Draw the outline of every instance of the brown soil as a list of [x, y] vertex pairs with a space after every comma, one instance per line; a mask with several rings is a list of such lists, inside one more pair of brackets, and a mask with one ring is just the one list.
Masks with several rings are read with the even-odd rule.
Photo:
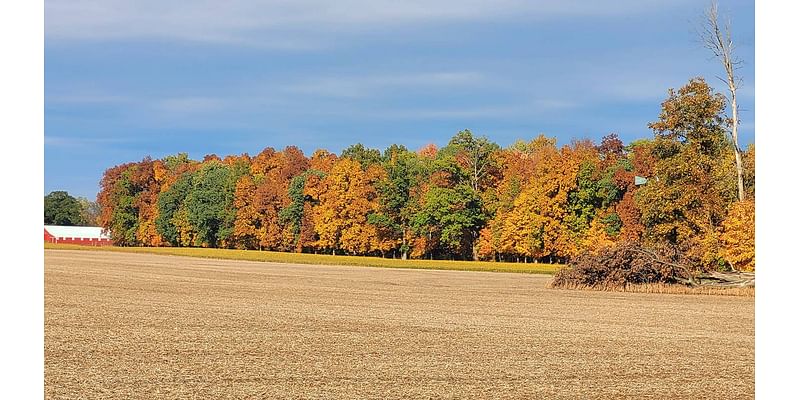
[[45, 250], [45, 390], [47, 398], [406, 398], [754, 398], [754, 300], [750, 297], [678, 295], [546, 289], [550, 276], [518, 274], [315, 266], [217, 260], [141, 254]]
[[550, 288], [569, 290], [583, 290], [606, 291], [644, 293], [673, 294], [709, 295], [732, 296], [738, 296], [755, 297], [755, 286], [737, 287], [727, 287], [699, 286], [691, 287], [680, 284], [630, 284], [623, 286], [594, 286], [571, 284], [566, 284], [559, 287], [554, 286], [552, 282], [546, 286]]

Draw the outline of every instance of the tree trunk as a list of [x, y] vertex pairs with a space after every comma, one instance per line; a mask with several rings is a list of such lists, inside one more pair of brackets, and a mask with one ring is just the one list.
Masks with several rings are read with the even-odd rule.
[[402, 260], [406, 260], [408, 255], [407, 244], [406, 233], [404, 229], [402, 237], [402, 253], [401, 258]]
[[731, 272], [721, 272], [713, 271], [699, 276], [697, 278], [707, 281], [702, 284], [704, 286], [729, 287], [755, 287], [755, 273]]
[[741, 154], [741, 151], [738, 145], [738, 127], [739, 123], [738, 112], [738, 108], [736, 98], [736, 88], [732, 70], [728, 73], [729, 89], [731, 96], [732, 120], [732, 145], [734, 149], [737, 174], [737, 179], [738, 197], [739, 201], [744, 201], [743, 170]]
[[738, 200], [742, 202], [745, 198], [743, 180], [743, 170], [741, 158], [741, 151], [738, 144], [738, 136], [739, 116], [736, 92], [741, 81], [735, 74], [735, 70], [739, 67], [741, 61], [735, 57], [730, 25], [725, 25], [724, 30], [719, 26], [717, 4], [714, 0], [705, 13], [705, 21], [703, 30], [700, 34], [703, 43], [723, 65], [726, 75], [726, 79], [719, 78], [726, 83], [730, 94], [731, 120], [732, 126], [730, 131], [736, 164]]

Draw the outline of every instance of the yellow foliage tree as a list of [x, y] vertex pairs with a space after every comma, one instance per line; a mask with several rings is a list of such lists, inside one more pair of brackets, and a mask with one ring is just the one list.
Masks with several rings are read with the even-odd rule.
[[592, 221], [581, 246], [581, 248], [592, 252], [596, 252], [601, 249], [614, 245], [615, 241], [609, 236], [606, 230], [606, 226], [601, 221], [602, 218], [594, 218]]
[[347, 158], [337, 160], [330, 173], [322, 180], [319, 198], [320, 203], [313, 211], [314, 228], [318, 236], [316, 246], [321, 249], [342, 250], [352, 254], [363, 254], [373, 250], [372, 245], [377, 235], [377, 229], [372, 225], [367, 223], [367, 215], [377, 209], [376, 194], [374, 184], [358, 162]]
[[755, 271], [755, 202], [751, 199], [732, 204], [727, 217], [722, 224], [722, 236], [721, 234], [722, 254], [723, 258], [736, 270], [749, 271]]
[[198, 246], [197, 233], [196, 231], [189, 221], [187, 211], [185, 207], [181, 206], [171, 219], [172, 224], [175, 226], [178, 232], [179, 243], [181, 247]]

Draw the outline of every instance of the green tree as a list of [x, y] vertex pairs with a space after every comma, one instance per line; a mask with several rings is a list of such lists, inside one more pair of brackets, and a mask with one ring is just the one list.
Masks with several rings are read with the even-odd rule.
[[478, 193], [465, 183], [454, 188], [434, 187], [427, 192], [423, 200], [422, 209], [413, 217], [412, 226], [419, 235], [435, 235], [439, 244], [446, 253], [456, 254], [465, 259], [474, 258], [476, 253], [475, 243], [477, 234], [487, 218], [483, 211]]
[[173, 171], [177, 170], [181, 165], [188, 164], [192, 162], [189, 158], [187, 153], [184, 152], [173, 155], [166, 156], [162, 159], [164, 163], [167, 168]]
[[603, 199], [600, 190], [600, 182], [596, 178], [596, 165], [590, 161], [581, 163], [577, 176], [576, 189], [569, 192], [567, 206], [567, 214], [564, 221], [567, 224], [571, 231], [578, 235], [584, 234], [588, 229], [598, 210], [602, 207]]
[[414, 195], [414, 190], [418, 187], [423, 175], [423, 167], [417, 154], [400, 145], [392, 145], [385, 150], [383, 167], [386, 173], [385, 177], [377, 183], [376, 188], [379, 195], [379, 210], [368, 217], [368, 222], [379, 227], [401, 243], [400, 250], [402, 259], [407, 259], [410, 249], [412, 232], [411, 227], [412, 220], [419, 207], [417, 199]]
[[189, 221], [196, 230], [199, 244], [211, 247], [217, 247], [224, 244], [233, 232], [235, 217], [235, 210], [233, 206], [236, 177], [231, 168], [215, 160], [210, 160], [192, 177], [192, 187], [186, 198], [185, 203]]
[[132, 177], [138, 167], [136, 163], [124, 166], [118, 178], [113, 184], [110, 189], [112, 202], [110, 220], [102, 226], [110, 230], [112, 239], [116, 245], [131, 246], [136, 244], [136, 233], [138, 229], [138, 209], [136, 206], [136, 199], [139, 189], [135, 184]]
[[160, 194], [157, 201], [158, 213], [156, 220], [156, 228], [159, 234], [168, 242], [174, 246], [178, 246], [181, 244], [179, 228], [174, 224], [173, 219], [182, 206], [192, 187], [192, 174], [188, 172], [180, 176], [175, 183], [171, 185], [168, 189]]
[[340, 158], [349, 158], [360, 163], [363, 170], [366, 170], [371, 165], [380, 163], [382, 160], [380, 150], [367, 148], [362, 143], [358, 143], [348, 147], [342, 151]]
[[311, 201], [310, 196], [305, 195], [305, 187], [308, 176], [313, 175], [321, 179], [325, 177], [325, 173], [314, 169], [309, 169], [304, 172], [292, 178], [288, 188], [288, 195], [290, 199], [290, 204], [279, 211], [279, 218], [281, 223], [289, 225], [293, 235], [295, 246], [298, 243], [303, 226], [304, 210], [307, 202]]
[[475, 192], [479, 191], [487, 181], [487, 177], [492, 174], [497, 166], [495, 154], [500, 148], [496, 143], [489, 141], [486, 136], [474, 137], [471, 130], [467, 129], [457, 133], [441, 152], [454, 155], [459, 164], [464, 170], [468, 177], [472, 188]]
[[64, 191], [53, 191], [44, 197], [44, 223], [56, 225], [80, 225], [83, 221], [81, 214], [81, 206], [78, 200]]
[[[424, 195], [420, 212], [414, 218], [414, 229], [417, 233], [432, 237], [435, 233], [442, 250], [455, 252], [462, 257], [469, 258], [466, 254], [470, 250], [472, 259], [478, 259], [477, 242], [482, 228], [490, 216], [484, 204], [485, 191], [499, 174], [498, 161], [496, 155], [500, 147], [483, 136], [475, 138], [470, 130], [464, 130], [457, 133], [443, 149], [438, 152], [430, 168], [429, 188]], [[445, 225], [437, 227], [433, 225], [441, 223]]]

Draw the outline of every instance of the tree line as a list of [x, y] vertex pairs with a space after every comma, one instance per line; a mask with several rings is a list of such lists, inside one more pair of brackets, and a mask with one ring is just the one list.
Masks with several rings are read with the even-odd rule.
[[207, 156], [201, 161], [190, 159], [186, 153], [114, 166], [104, 172], [97, 200], [100, 208], [99, 223], [109, 230], [115, 244], [125, 246], [189, 246], [410, 258], [490, 260], [528, 262], [565, 262], [583, 252], [590, 252], [624, 242], [670, 243], [690, 255], [698, 268], [754, 270], [754, 146], [749, 146], [741, 155], [744, 195], [739, 199], [735, 144], [729, 134], [732, 122], [725, 115], [726, 100], [699, 77], [677, 90], [671, 90], [656, 121], [648, 125], [654, 136], [626, 144], [612, 133], [597, 143], [586, 139], [559, 146], [555, 139], [543, 135], [502, 148], [488, 138], [465, 130], [458, 133], [441, 149], [431, 143], [415, 151], [395, 143], [382, 151], [354, 144], [337, 155], [321, 148], [308, 157], [294, 145], [279, 151], [268, 147], [256, 155]]
[[83, 197], [74, 197], [65, 191], [53, 191], [44, 197], [44, 224], [74, 226], [97, 226], [98, 220], [100, 209], [98, 204]]

